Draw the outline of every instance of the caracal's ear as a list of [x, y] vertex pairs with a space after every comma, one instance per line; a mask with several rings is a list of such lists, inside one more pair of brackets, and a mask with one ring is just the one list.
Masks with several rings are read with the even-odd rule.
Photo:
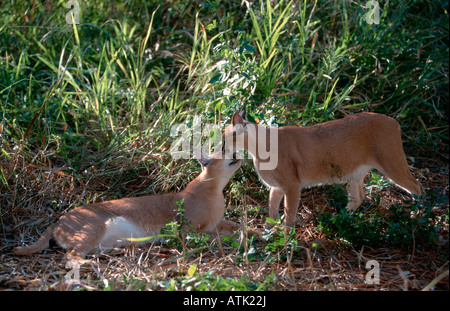
[[238, 112], [235, 112], [232, 118], [232, 122], [233, 130], [235, 133], [239, 135], [243, 133], [247, 130], [246, 125], [247, 125], [246, 122]]
[[211, 159], [210, 157], [204, 154], [200, 148], [193, 148], [195, 156], [202, 167], [206, 167], [210, 161]]
[[235, 112], [232, 118], [232, 124], [233, 126], [237, 124], [241, 124], [244, 125], [244, 120], [241, 115], [237, 112]]

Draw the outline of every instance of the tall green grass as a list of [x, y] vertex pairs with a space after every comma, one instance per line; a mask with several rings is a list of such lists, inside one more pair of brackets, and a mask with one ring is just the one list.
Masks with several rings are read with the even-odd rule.
[[[205, 107], [219, 108], [209, 102], [223, 99], [242, 102], [249, 99], [257, 111], [270, 106], [282, 107], [283, 114], [275, 112], [275, 117], [282, 123], [307, 123], [325, 121], [346, 111], [375, 110], [408, 120], [416, 134], [435, 127], [434, 120], [446, 118], [446, 73], [448, 69], [448, 17], [444, 2], [436, 2], [419, 11], [422, 1], [389, 1], [383, 6], [379, 25], [369, 25], [364, 21], [364, 4], [349, 2], [322, 2], [305, 0], [297, 3], [281, 1], [275, 5], [268, 0], [240, 6], [226, 2], [197, 2], [198, 6], [190, 6], [187, 2], [162, 4], [149, 2], [143, 5], [133, 1], [108, 5], [95, 1], [82, 2], [82, 23], [73, 27], [65, 24], [66, 9], [62, 0], [51, 5], [34, 3], [8, 4], [2, 8], [2, 106], [3, 124], [14, 121], [22, 128], [26, 128], [41, 108], [50, 128], [59, 122], [66, 122], [77, 135], [84, 127], [94, 127], [96, 133], [110, 140], [121, 129], [147, 126], [158, 112], [170, 113], [173, 119], [180, 115], [172, 110], [191, 110], [195, 113], [204, 111]], [[228, 88], [234, 84], [236, 93], [233, 98], [216, 92], [218, 88]], [[254, 80], [258, 83], [254, 91], [241, 87]], [[211, 80], [220, 70], [223, 74], [219, 85]], [[229, 60], [228, 67], [216, 66], [219, 60]], [[446, 138], [439, 129], [435, 136], [438, 141]], [[56, 87], [56, 92], [46, 93], [51, 87]], [[221, 109], [234, 106], [226, 102]], [[94, 118], [89, 126], [83, 121]], [[233, 56], [231, 52], [236, 49], [242, 49]], [[244, 75], [231, 80], [236, 75]]]

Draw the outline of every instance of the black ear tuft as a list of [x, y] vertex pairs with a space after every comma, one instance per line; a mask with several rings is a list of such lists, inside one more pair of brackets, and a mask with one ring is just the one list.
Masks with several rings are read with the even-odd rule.
[[242, 119], [247, 120], [247, 115], [245, 102], [242, 106], [242, 109], [240, 113], [239, 113]]

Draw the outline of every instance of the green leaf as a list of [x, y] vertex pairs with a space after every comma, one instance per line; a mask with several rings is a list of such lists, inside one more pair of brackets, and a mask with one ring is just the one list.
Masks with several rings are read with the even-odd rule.
[[191, 265], [187, 272], [187, 273], [189, 277], [193, 277], [195, 273], [197, 268], [197, 264], [192, 264], [194, 265]]
[[138, 238], [127, 238], [125, 239], [131, 242], [145, 242], [153, 239], [157, 239], [165, 237], [174, 237], [174, 235], [170, 234], [161, 234], [157, 235]]
[[222, 74], [218, 74], [213, 77], [211, 79], [208, 83], [213, 84], [217, 82], [222, 78]]
[[271, 224], [273, 225], [277, 224], [277, 221], [270, 217], [266, 217], [266, 220], [267, 224]]
[[243, 45], [244, 49], [249, 52], [256, 53], [257, 51], [254, 47], [250, 45], [246, 42]]
[[216, 20], [213, 20], [212, 23], [211, 23], [206, 26], [206, 30], [210, 30], [214, 29], [217, 25]]

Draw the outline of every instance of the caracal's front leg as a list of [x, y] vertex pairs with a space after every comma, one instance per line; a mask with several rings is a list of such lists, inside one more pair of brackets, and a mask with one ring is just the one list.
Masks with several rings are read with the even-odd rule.
[[[215, 236], [218, 233], [220, 237], [225, 236], [231, 236], [237, 231], [243, 228], [242, 227], [242, 226], [237, 223], [228, 220], [222, 219], [216, 227], [216, 231], [204, 232], [211, 236]], [[249, 235], [257, 235], [258, 239], [260, 237], [260, 233], [256, 231], [249, 229], [247, 231]]]
[[223, 219], [217, 224], [216, 228], [217, 232], [213, 231], [214, 232], [205, 232], [213, 236], [218, 232], [220, 236], [230, 236], [234, 234], [234, 232], [240, 229], [240, 225], [232, 221], [228, 221], [228, 220]]
[[286, 191], [285, 198], [285, 220], [286, 224], [290, 226], [294, 226], [295, 224], [297, 211], [300, 200], [300, 195], [301, 191], [300, 186], [296, 187], [292, 187], [289, 191]]
[[279, 218], [279, 207], [282, 199], [284, 195], [284, 193], [281, 188], [273, 187], [272, 186], [270, 190], [269, 203], [269, 217], [275, 220]]

